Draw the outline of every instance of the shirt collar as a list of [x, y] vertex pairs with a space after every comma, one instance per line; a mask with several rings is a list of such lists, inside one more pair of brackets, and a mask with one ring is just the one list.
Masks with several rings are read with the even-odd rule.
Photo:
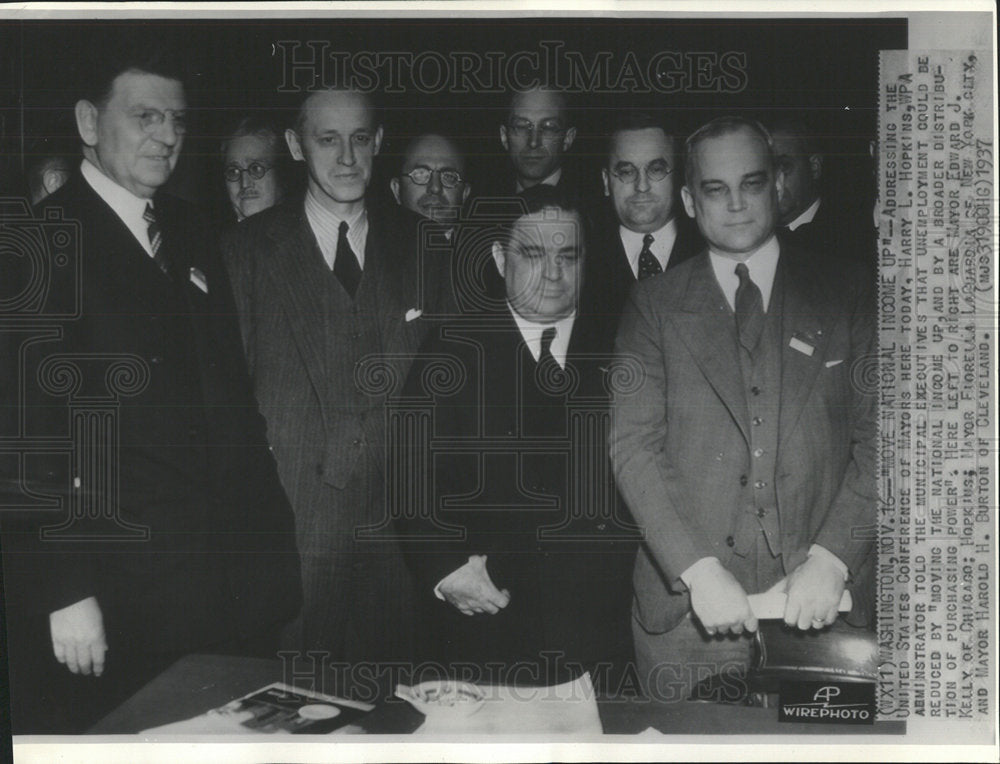
[[[560, 180], [562, 173], [562, 168], [560, 167], [540, 182], [538, 185], [542, 185], [557, 186]], [[525, 189], [518, 178], [515, 185], [516, 193], [522, 193]]]
[[787, 225], [788, 231], [794, 231], [801, 226], [812, 222], [820, 206], [821, 200], [818, 196], [817, 199], [797, 217]]
[[[652, 253], [665, 271], [677, 236], [677, 226], [675, 217], [670, 219], [666, 224], [656, 231], [650, 232], [654, 239], [650, 249]], [[638, 278], [638, 262], [644, 238], [648, 234], [636, 232], [622, 225], [619, 229], [619, 234], [633, 274]]]
[[[745, 260], [751, 279], [761, 291], [764, 310], [767, 311], [772, 290], [780, 250], [777, 238], [773, 234], [768, 240]], [[718, 253], [709, 246], [709, 255], [714, 274], [731, 308], [735, 309], [735, 296], [740, 281], [734, 270], [740, 261]]]
[[535, 361], [539, 360], [541, 352], [541, 336], [545, 329], [555, 327], [556, 335], [550, 347], [550, 351], [560, 367], [565, 368], [569, 342], [576, 316], [576, 311], [567, 317], [550, 324], [542, 324], [529, 321], [520, 315], [511, 305], [508, 300], [507, 306], [525, 342]]
[[111, 179], [86, 157], [81, 164], [81, 174], [94, 191], [118, 216], [150, 256], [153, 254], [148, 234], [149, 224], [142, 218], [147, 206], [153, 206], [153, 200], [140, 198]]
[[364, 268], [364, 258], [368, 227], [367, 210], [364, 206], [350, 217], [344, 218], [329, 210], [317, 200], [310, 189], [305, 196], [305, 213], [327, 265], [332, 269], [334, 265], [340, 224], [346, 221], [348, 225], [348, 241], [358, 260], [360, 267]]

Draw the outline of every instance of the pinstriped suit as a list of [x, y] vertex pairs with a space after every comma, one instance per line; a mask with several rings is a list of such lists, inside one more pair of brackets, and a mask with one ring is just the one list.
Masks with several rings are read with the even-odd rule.
[[444, 262], [426, 267], [423, 283], [417, 277], [416, 216], [393, 209], [368, 209], [369, 227], [361, 282], [353, 302], [324, 261], [299, 198], [252, 217], [235, 227], [224, 243], [255, 392], [268, 425], [268, 437], [278, 461], [280, 475], [296, 515], [297, 539], [302, 557], [305, 601], [302, 617], [285, 636], [289, 648], [330, 651], [333, 660], [409, 659], [412, 632], [412, 583], [394, 540], [356, 538], [356, 530], [384, 519], [385, 400], [387, 392], [364, 359], [385, 354], [390, 377], [401, 382], [425, 332], [426, 320], [405, 318], [413, 308], [432, 311]]

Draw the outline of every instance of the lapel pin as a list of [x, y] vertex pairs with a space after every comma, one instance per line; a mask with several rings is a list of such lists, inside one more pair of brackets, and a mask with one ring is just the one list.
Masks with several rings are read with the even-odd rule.
[[190, 267], [190, 281], [204, 293], [208, 294], [208, 285], [204, 275], [197, 267]]

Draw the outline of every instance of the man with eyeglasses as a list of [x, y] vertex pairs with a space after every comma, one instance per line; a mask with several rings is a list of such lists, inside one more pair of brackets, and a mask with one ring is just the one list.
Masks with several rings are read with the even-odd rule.
[[613, 318], [612, 323], [616, 324], [629, 292], [636, 281], [661, 273], [696, 254], [703, 244], [696, 227], [680, 210], [677, 195], [681, 178], [675, 140], [652, 115], [642, 112], [626, 112], [616, 123], [609, 136], [606, 165], [601, 170], [604, 194], [610, 201], [596, 226], [598, 233], [598, 244], [587, 281], [587, 305], [597, 304], [599, 312]]
[[238, 222], [250, 216], [273, 206], [280, 201], [284, 194], [284, 181], [280, 159], [285, 150], [279, 132], [265, 120], [255, 117], [245, 117], [223, 143], [222, 150], [224, 164], [223, 175], [225, 180], [228, 199]]
[[567, 166], [565, 159], [574, 142], [577, 132], [566, 93], [544, 85], [513, 93], [503, 122], [499, 128], [500, 143], [508, 156], [514, 177], [504, 177], [498, 186], [490, 189], [491, 195], [512, 195], [538, 184], [543, 184], [558, 187], [577, 201], [581, 198], [579, 179]]
[[[179, 68], [158, 50], [126, 48], [100, 52], [93, 89], [75, 104], [75, 118], [84, 153], [80, 170], [36, 212], [39, 219], [77, 221], [82, 268], [75, 275], [54, 251], [45, 321], [69, 314], [53, 337], [22, 347], [24, 433], [51, 438], [56, 455], [37, 454], [0, 484], [16, 496], [3, 504], [19, 506], [18, 492], [58, 499], [55, 512], [2, 513], [14, 732], [79, 734], [185, 653], [212, 652], [275, 657], [279, 627], [296, 615], [302, 598], [293, 520], [247, 376], [231, 291], [211, 228], [193, 206], [162, 192], [179, 159], [186, 132], [186, 101]], [[64, 442], [72, 441], [71, 454], [57, 452]]]
[[472, 188], [466, 177], [466, 165], [463, 153], [453, 141], [442, 135], [429, 133], [415, 137], [406, 148], [400, 174], [390, 180], [390, 188], [397, 203], [421, 216], [446, 225], [457, 221], [462, 206], [468, 198]]

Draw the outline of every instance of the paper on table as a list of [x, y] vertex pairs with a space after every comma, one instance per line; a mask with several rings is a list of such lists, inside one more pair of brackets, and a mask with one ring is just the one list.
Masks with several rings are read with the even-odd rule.
[[[769, 591], [748, 596], [751, 609], [755, 617], [759, 620], [782, 619], [787, 599], [787, 595], [783, 592], [777, 591]], [[838, 608], [839, 612], [849, 612], [853, 605], [850, 591], [845, 589]]]
[[481, 709], [465, 718], [429, 719], [417, 730], [416, 734], [464, 735], [469, 733], [501, 735], [506, 734], [528, 735], [535, 734], [558, 735], [599, 735], [603, 732], [593, 686], [588, 672], [577, 679], [560, 685], [548, 687], [518, 687], [492, 686], [482, 687], [487, 697]]

